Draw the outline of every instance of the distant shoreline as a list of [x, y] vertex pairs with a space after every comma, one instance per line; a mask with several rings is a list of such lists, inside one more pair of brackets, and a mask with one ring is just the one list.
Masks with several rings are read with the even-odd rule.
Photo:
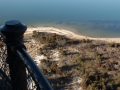
[[34, 32], [32, 31], [46, 32], [51, 33], [55, 33], [59, 35], [64, 35], [69, 38], [74, 39], [87, 39], [96, 40], [100, 40], [110, 42], [120, 43], [120, 38], [97, 38], [89, 37], [84, 35], [80, 35], [79, 33], [79, 35], [75, 33], [70, 30], [69, 32], [69, 30], [61, 29], [53, 27], [31, 27], [29, 28], [28, 28], [25, 34], [28, 34]]
[[45, 27], [52, 27], [62, 29], [60, 28], [71, 31], [77, 34], [81, 34], [86, 36], [98, 38], [120, 38], [120, 28], [119, 26], [120, 22], [110, 21], [109, 22], [105, 21], [75, 21], [77, 22], [73, 21], [55, 21], [47, 22], [48, 21], [44, 22], [38, 23], [28, 25], [29, 28]]

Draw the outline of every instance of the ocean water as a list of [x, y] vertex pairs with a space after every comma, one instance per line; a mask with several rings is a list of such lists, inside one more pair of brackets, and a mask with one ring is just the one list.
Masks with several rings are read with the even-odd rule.
[[119, 6], [120, 1], [118, 0], [1, 0], [0, 3], [0, 25], [3, 25], [6, 21], [11, 20], [19, 20], [23, 23], [25, 23], [29, 27], [48, 26], [52, 26], [65, 29], [72, 30], [78, 34], [81, 34], [93, 37], [120, 37], [120, 4]]

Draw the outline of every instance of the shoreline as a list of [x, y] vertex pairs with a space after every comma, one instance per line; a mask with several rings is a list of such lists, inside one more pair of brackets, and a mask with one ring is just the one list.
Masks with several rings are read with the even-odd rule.
[[83, 35], [74, 33], [74, 32], [70, 30], [69, 32], [69, 30], [61, 29], [54, 27], [31, 27], [29, 28], [28, 28], [26, 32], [25, 33], [25, 34], [29, 34], [33, 32], [34, 31], [44, 32], [55, 33], [59, 35], [63, 35], [69, 38], [74, 39], [87, 39], [96, 40], [100, 40], [112, 43], [112, 42], [119, 43], [120, 43], [120, 38], [96, 38]]

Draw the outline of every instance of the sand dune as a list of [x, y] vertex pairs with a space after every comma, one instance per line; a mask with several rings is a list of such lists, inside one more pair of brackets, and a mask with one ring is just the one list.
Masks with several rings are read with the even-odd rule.
[[72, 32], [68, 30], [60, 29], [53, 27], [39, 27], [35, 28], [28, 28], [25, 34], [28, 34], [34, 32], [32, 31], [46, 32], [51, 33], [55, 33], [60, 35], [64, 35], [70, 38], [75, 39], [84, 39], [82, 38], [86, 39], [99, 40], [101, 40], [109, 42], [113, 42], [120, 43], [120, 38], [95, 38], [82, 35], [78, 34], [80, 35], [73, 33], [75, 32]]

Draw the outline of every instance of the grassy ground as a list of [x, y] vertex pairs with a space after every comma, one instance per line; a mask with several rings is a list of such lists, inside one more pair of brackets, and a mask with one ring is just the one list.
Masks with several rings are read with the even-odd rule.
[[35, 30], [32, 35], [28, 34], [30, 35], [25, 36], [25, 40], [29, 40], [33, 39], [34, 42], [27, 43], [26, 45], [31, 56], [32, 56], [34, 60], [36, 56], [40, 56], [42, 55], [46, 58], [39, 59], [39, 61], [38, 65], [45, 75], [55, 90], [65, 89], [72, 90], [78, 90], [82, 87], [83, 90], [120, 90], [120, 44], [118, 43], [108, 43], [104, 41], [98, 41], [86, 39], [73, 40], [65, 37], [66, 36], [55, 35], [57, 34], [35, 32]]

